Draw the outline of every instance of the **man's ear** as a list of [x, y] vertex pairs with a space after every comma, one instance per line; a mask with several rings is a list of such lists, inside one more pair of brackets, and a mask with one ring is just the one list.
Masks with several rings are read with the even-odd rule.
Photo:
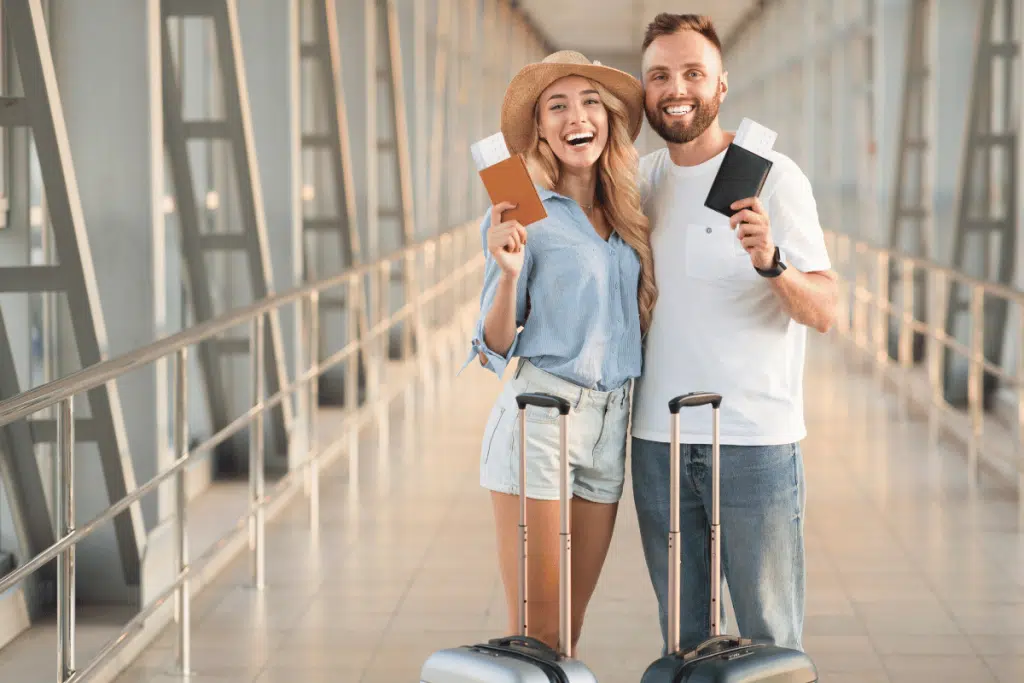
[[720, 103], [724, 101], [726, 97], [728, 90], [728, 72], [723, 72], [723, 73], [720, 79], [720, 90], [719, 97]]

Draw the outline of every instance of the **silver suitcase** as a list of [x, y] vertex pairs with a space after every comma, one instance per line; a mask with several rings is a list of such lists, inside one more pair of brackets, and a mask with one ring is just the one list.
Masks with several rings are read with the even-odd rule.
[[[520, 435], [520, 455], [519, 486], [520, 496], [518, 610], [519, 634], [482, 643], [441, 650], [432, 654], [423, 665], [420, 676], [420, 683], [596, 683], [596, 678], [586, 665], [574, 658], [571, 649], [571, 607], [570, 576], [571, 546], [567, 438], [569, 403], [562, 398], [540, 393], [527, 393], [516, 396], [519, 413]], [[526, 566], [527, 550], [526, 489], [526, 409], [528, 405], [546, 408], [558, 408], [560, 416], [560, 505], [561, 515], [559, 649], [555, 650], [528, 635]]]
[[[670, 512], [667, 624], [667, 653], [650, 664], [641, 678], [641, 683], [816, 683], [818, 679], [817, 669], [809, 657], [802, 652], [742, 637], [721, 634], [721, 567], [719, 410], [722, 399], [721, 395], [709, 392], [693, 392], [670, 399], [671, 429], [670, 464]], [[680, 491], [679, 412], [681, 408], [708, 405], [712, 406], [712, 492], [710, 530], [710, 568], [711, 590], [709, 637], [692, 649], [685, 651], [680, 649], [680, 626], [679, 601], [681, 556], [679, 510]]]

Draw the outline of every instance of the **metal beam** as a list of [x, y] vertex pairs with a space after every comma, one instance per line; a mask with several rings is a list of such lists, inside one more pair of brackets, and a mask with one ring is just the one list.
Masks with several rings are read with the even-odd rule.
[[[960, 271], [981, 279], [1009, 285], [1013, 283], [1016, 252], [1016, 223], [1018, 199], [1017, 121], [1012, 108], [1019, 97], [1019, 82], [1013, 79], [1015, 61], [1019, 55], [1020, 41], [1016, 0], [983, 0], [975, 56], [960, 187], [953, 254], [954, 266]], [[984, 302], [982, 335], [984, 356], [991, 363], [1001, 365], [1008, 314], [1007, 301], [993, 298]], [[946, 333], [962, 340], [979, 321], [970, 320], [970, 292], [954, 281], [950, 286], [947, 308]], [[944, 382], [946, 400], [955, 405], [964, 405], [969, 394], [963, 362], [957, 360], [955, 352], [946, 352]], [[997, 377], [984, 372], [981, 390], [986, 408], [998, 386]]]
[[[272, 273], [259, 176], [255, 161], [253, 134], [239, 34], [236, 0], [213, 0], [199, 4], [182, 0], [162, 0], [161, 19], [165, 137], [180, 222], [181, 240], [188, 277], [188, 290], [196, 322], [203, 323], [216, 315], [206, 257], [211, 254], [229, 252], [243, 255], [247, 263], [252, 301], [260, 300], [272, 293]], [[225, 116], [223, 122], [185, 121], [180, 85], [181, 75], [173, 60], [169, 21], [186, 16], [203, 18], [212, 22]], [[238, 240], [210, 239], [200, 231], [200, 221], [187, 140], [191, 138], [223, 139], [229, 147], [241, 225]], [[200, 344], [198, 353], [205, 383], [207, 402], [215, 431], [230, 424], [226, 369], [213, 343]], [[277, 393], [287, 382], [279, 316], [274, 313], [266, 317], [267, 324], [264, 365], [269, 396]], [[284, 400], [272, 413], [271, 419], [278, 452], [285, 453], [292, 417], [292, 403]], [[248, 461], [245, 449], [239, 447], [236, 452], [223, 451], [222, 464], [231, 470], [244, 470]]]
[[[385, 248], [389, 251], [409, 245], [414, 240], [413, 184], [401, 54], [401, 41], [397, 11], [394, 0], [366, 0], [367, 40], [366, 80], [367, 126], [367, 170], [368, 176], [367, 193], [369, 250], [375, 257], [380, 255], [381, 225], [385, 226], [391, 238]], [[399, 301], [392, 301], [390, 281], [368, 290], [377, 293], [370, 312], [374, 320], [381, 320], [414, 296], [412, 275], [404, 261], [392, 265], [392, 277], [397, 269], [401, 284]], [[402, 324], [383, 352], [392, 357], [405, 357], [412, 344], [411, 325]], [[371, 378], [370, 388], [378, 386], [378, 378]], [[384, 112], [378, 111], [378, 103], [384, 103]]]
[[[313, 188], [320, 211], [303, 217], [305, 280], [310, 281], [326, 276], [319, 266], [324, 252], [328, 250], [337, 251], [342, 270], [364, 263], [358, 226], [357, 207], [346, 102], [343, 87], [341, 49], [338, 32], [336, 0], [307, 0], [309, 5], [303, 8], [302, 16], [310, 21], [304, 32], [312, 34], [312, 40], [301, 44], [301, 54], [305, 65], [313, 67], [308, 80], [311, 92], [302, 100], [314, 103], [315, 111], [303, 120], [312, 120], [316, 130], [302, 135], [302, 151], [318, 166], [326, 160], [329, 177], [320, 184], [317, 172], [305, 179], [306, 186]], [[342, 321], [348, 320], [347, 305], [356, 306], [357, 338], [366, 338], [369, 327], [365, 294], [360, 294], [352, 303], [345, 297], [341, 306], [319, 306], [320, 316], [340, 315]], [[339, 397], [347, 403], [351, 398], [344, 395], [344, 379], [334, 388], [329, 377], [324, 374], [318, 394], [322, 403], [333, 403]], [[360, 349], [358, 386], [364, 385], [364, 353]], [[327, 344], [319, 345], [322, 359], [336, 351]], [[351, 405], [359, 405], [359, 396], [353, 396]], [[326, 322], [321, 322], [320, 330], [330, 329]]]
[[[936, 54], [937, 8], [934, 0], [912, 0], [907, 36], [897, 162], [894, 180], [892, 212], [890, 217], [889, 246], [897, 250], [923, 258], [935, 258], [934, 215], [934, 154], [936, 103]], [[915, 318], [923, 323], [928, 320], [928, 285], [925, 271], [917, 270], [911, 283]], [[902, 296], [902, 264], [894, 259], [890, 264], [889, 279], [889, 299], [894, 305], [901, 306]], [[891, 358], [898, 359], [899, 323], [890, 319], [888, 351]], [[911, 359], [917, 363], [924, 358], [926, 338], [923, 333], [914, 332]]]
[[[66, 296], [73, 334], [82, 368], [104, 361], [107, 347], [106, 330], [70, 152], [67, 133], [41, 0], [5, 0], [4, 7], [24, 89], [24, 104], [34, 141], [48, 206], [58, 265], [44, 266], [62, 284]], [[110, 382], [87, 393], [107, 494], [111, 504], [123, 498], [136, 487], [116, 383]], [[115, 518], [115, 528], [125, 582], [136, 586], [140, 578], [140, 554], [145, 536], [140, 506], [136, 503]], [[26, 472], [27, 463], [36, 461], [29, 425], [17, 422], [4, 429], [8, 472]], [[46, 500], [29, 500], [39, 494], [31, 480], [39, 475], [24, 474], [25, 495], [31, 516], [42, 515]], [[48, 514], [33, 521], [32, 544], [53, 542], [53, 531], [43, 531], [40, 519], [48, 521]], [[6, 377], [0, 388], [0, 399], [19, 393], [15, 375]], [[10, 343], [5, 330], [0, 338], [0, 363], [11, 364]], [[27, 285], [45, 285], [45, 291], [52, 291], [54, 286], [30, 274]]]

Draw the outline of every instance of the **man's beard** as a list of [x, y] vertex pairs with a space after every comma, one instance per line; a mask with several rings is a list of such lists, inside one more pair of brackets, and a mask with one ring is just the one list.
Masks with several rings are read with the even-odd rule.
[[671, 100], [664, 100], [657, 104], [653, 110], [649, 107], [645, 107], [646, 117], [649, 123], [661, 138], [670, 143], [679, 144], [687, 143], [699, 137], [713, 123], [719, 112], [719, 103], [717, 95], [706, 100], [697, 100], [691, 114], [692, 119], [688, 124], [681, 121], [668, 122], [662, 108], [671, 105]]

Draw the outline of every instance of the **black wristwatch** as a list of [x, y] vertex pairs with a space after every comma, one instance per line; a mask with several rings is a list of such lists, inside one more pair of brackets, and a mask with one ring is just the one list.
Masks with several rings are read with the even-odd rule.
[[775, 247], [773, 264], [770, 268], [766, 269], [755, 268], [758, 274], [764, 277], [772, 278], [777, 277], [786, 269], [786, 266], [782, 259], [781, 253], [779, 247]]

